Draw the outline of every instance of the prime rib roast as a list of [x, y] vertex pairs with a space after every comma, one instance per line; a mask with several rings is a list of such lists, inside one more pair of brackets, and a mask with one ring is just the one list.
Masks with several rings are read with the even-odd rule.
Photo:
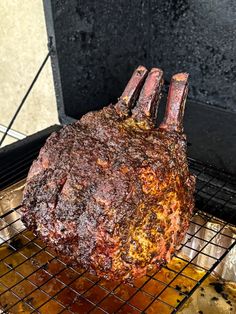
[[165, 117], [159, 128], [155, 127], [163, 80], [163, 71], [154, 67], [149, 73], [144, 66], [139, 66], [134, 72], [123, 93], [116, 104], [105, 107], [99, 111], [87, 113], [78, 121], [61, 129], [50, 136], [34, 162], [29, 172], [23, 198], [22, 217], [24, 224], [36, 234], [70, 265], [79, 265], [89, 270], [98, 276], [116, 280], [131, 281], [138, 277], [145, 275], [147, 271], [158, 268], [169, 260], [181, 242], [189, 226], [189, 220], [194, 207], [194, 197], [195, 179], [189, 172], [186, 154], [186, 138], [183, 132], [183, 117], [188, 88], [188, 74], [180, 73], [173, 76], [169, 88]]

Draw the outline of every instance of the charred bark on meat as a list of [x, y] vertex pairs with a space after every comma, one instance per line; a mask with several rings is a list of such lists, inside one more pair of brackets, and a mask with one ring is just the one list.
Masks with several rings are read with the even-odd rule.
[[194, 194], [195, 179], [189, 172], [186, 155], [186, 140], [183, 131], [183, 121], [184, 107], [187, 94], [187, 74], [181, 73], [173, 76], [169, 91], [165, 117], [158, 130], [154, 127], [157, 114], [163, 80], [163, 72], [155, 67], [148, 73], [147, 68], [140, 66], [134, 73], [117, 104], [108, 106], [99, 111], [88, 113], [75, 123], [64, 127], [50, 136], [30, 170], [23, 198], [22, 219], [25, 225], [39, 236], [63, 258], [72, 265], [81, 265], [101, 277], [120, 280], [132, 280], [143, 275], [150, 269], [156, 269], [169, 260], [183, 238], [188, 228], [190, 217], [194, 207]]

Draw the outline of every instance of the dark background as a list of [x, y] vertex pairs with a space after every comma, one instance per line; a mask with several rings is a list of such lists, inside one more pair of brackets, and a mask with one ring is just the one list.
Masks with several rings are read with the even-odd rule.
[[[117, 100], [135, 67], [142, 64], [150, 68], [154, 66], [160, 67], [165, 71], [166, 91], [172, 74], [181, 71], [186, 71], [190, 73], [190, 89], [185, 118], [185, 128], [190, 143], [189, 150], [190, 156], [215, 165], [230, 172], [236, 173], [236, 36], [235, 28], [236, 22], [236, 0], [171, 0], [147, 1], [133, 0], [129, 1], [111, 0], [90, 0], [86, 1], [66, 0], [44, 0], [48, 35], [52, 37], [55, 48], [52, 61], [59, 113], [61, 123], [67, 123], [79, 118], [85, 113], [99, 108]], [[159, 111], [163, 112], [163, 103]]]

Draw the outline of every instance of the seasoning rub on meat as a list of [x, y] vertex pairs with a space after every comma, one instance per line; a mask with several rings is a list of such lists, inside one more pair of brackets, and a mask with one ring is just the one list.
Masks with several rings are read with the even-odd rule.
[[144, 66], [139, 66], [133, 74], [117, 104], [108, 106], [99, 111], [86, 114], [78, 121], [61, 129], [50, 136], [30, 169], [23, 198], [22, 219], [25, 225], [41, 238], [61, 257], [69, 264], [82, 266], [101, 277], [129, 281], [144, 275], [149, 269], [157, 269], [169, 260], [183, 238], [189, 226], [189, 220], [194, 207], [194, 197], [195, 179], [189, 172], [186, 154], [186, 138], [183, 132], [183, 116], [188, 87], [188, 75], [184, 73], [173, 75], [170, 85], [165, 116], [158, 129], [155, 125], [163, 80], [163, 71], [154, 67], [149, 73]]

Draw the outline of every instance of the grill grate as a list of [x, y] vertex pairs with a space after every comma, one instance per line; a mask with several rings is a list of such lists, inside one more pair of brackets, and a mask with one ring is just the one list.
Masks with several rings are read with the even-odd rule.
[[[135, 281], [134, 286], [116, 282], [109, 282], [92, 275], [83, 269], [69, 267], [37, 238], [20, 224], [20, 206], [9, 210], [0, 217], [0, 235], [4, 234], [4, 230], [8, 230], [8, 235], [0, 238], [1, 243], [0, 250], [0, 307], [6, 313], [18, 313], [24, 310], [27, 313], [164, 313], [173, 313], [177, 312], [204, 280], [213, 272], [228, 253], [236, 244], [236, 239], [228, 231], [231, 225], [227, 222], [220, 222], [217, 229], [213, 227], [212, 222], [219, 222], [218, 218], [213, 218], [216, 214], [224, 216], [227, 211], [228, 221], [233, 222], [236, 205], [236, 185], [234, 180], [230, 175], [217, 171], [213, 168], [191, 159], [189, 161], [191, 170], [197, 177], [196, 197], [198, 209], [192, 217], [189, 230], [179, 252], [174, 255], [173, 260], [159, 271], [147, 274], [144, 278]], [[27, 162], [19, 161], [18, 169], [24, 173], [24, 166], [28, 167], [28, 157]], [[217, 240], [219, 237], [226, 239], [219, 245]], [[218, 247], [217, 251], [211, 248]], [[194, 240], [198, 245], [194, 246]], [[203, 261], [208, 260], [207, 264]], [[208, 211], [207, 215], [204, 211]]]

